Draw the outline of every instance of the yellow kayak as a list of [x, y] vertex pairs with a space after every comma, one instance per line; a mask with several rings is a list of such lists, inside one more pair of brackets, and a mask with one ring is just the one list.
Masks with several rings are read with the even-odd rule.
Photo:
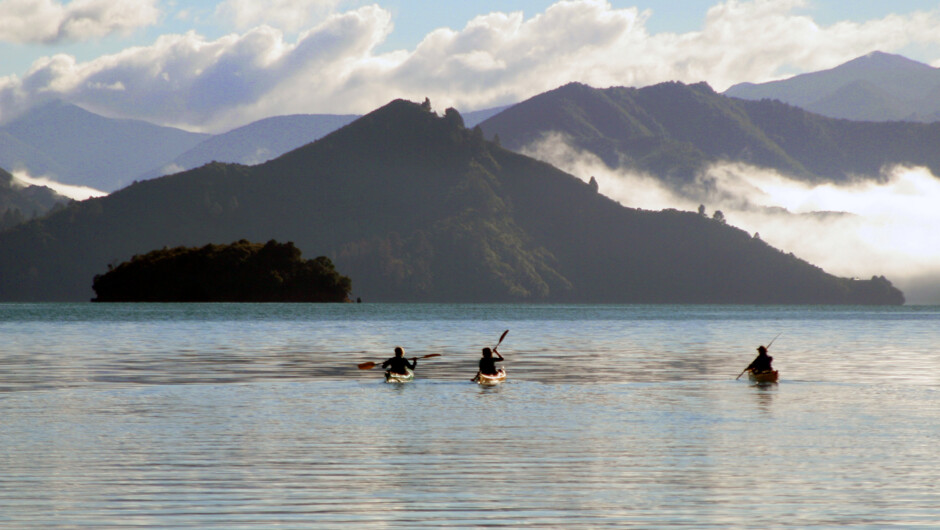
[[765, 383], [775, 383], [778, 381], [779, 375], [778, 371], [772, 370], [773, 371], [756, 372], [750, 371], [748, 372], [750, 381], [756, 383], [760, 384]]

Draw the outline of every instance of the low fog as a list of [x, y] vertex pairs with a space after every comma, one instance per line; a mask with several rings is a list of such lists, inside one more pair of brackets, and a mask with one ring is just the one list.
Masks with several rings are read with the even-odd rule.
[[697, 181], [679, 190], [670, 189], [652, 176], [612, 169], [594, 155], [572, 149], [561, 136], [550, 136], [524, 151], [529, 155], [550, 163], [586, 181], [596, 177], [600, 192], [626, 206], [651, 210], [672, 209], [695, 211], [703, 204], [710, 218], [719, 209], [729, 224], [754, 234], [775, 247], [804, 259], [835, 275], [865, 279], [883, 275], [904, 292], [908, 304], [940, 304], [940, 238], [936, 233], [940, 220], [940, 180], [924, 167], [887, 167], [877, 182], [869, 179], [843, 185], [825, 184], [810, 185], [769, 170], [740, 164], [722, 163], [708, 168]]
[[18, 170], [12, 172], [14, 179], [24, 186], [38, 186], [47, 187], [59, 194], [72, 199], [81, 201], [90, 198], [107, 195], [107, 193], [90, 187], [65, 184], [56, 181], [45, 177], [36, 177], [32, 176], [26, 171]]

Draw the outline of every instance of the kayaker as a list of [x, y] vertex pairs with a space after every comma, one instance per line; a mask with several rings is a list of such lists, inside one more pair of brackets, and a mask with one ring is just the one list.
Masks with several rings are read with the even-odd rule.
[[400, 347], [396, 347], [394, 351], [395, 352], [395, 356], [383, 362], [382, 367], [386, 369], [386, 371], [397, 374], [408, 374], [407, 370], [409, 369], [413, 371], [416, 367], [417, 363], [417, 358], [412, 359], [411, 364], [404, 356], [404, 350]]
[[[482, 349], [482, 357], [479, 362], [479, 372], [486, 375], [497, 375], [500, 369], [497, 367], [495, 363], [505, 360], [498, 352], [487, 347]], [[495, 354], [495, 359], [493, 356]]]
[[750, 371], [754, 373], [760, 373], [773, 371], [772, 365], [773, 357], [768, 355], [766, 347], [762, 345], [757, 348], [758, 355], [747, 368], [745, 371]]

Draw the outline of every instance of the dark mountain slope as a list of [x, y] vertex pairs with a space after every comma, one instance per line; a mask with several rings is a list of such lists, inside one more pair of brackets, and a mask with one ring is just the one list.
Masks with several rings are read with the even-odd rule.
[[0, 168], [0, 230], [4, 230], [22, 222], [32, 217], [44, 214], [54, 207], [67, 203], [69, 199], [56, 193], [52, 189], [42, 186], [23, 186], [16, 182], [12, 174]]
[[[151, 179], [167, 174], [192, 169], [214, 161], [250, 165], [263, 163], [316, 140], [361, 117], [357, 115], [302, 114], [269, 117], [209, 138], [172, 160], [165, 160], [162, 165], [140, 175], [138, 179]], [[468, 128], [508, 107], [498, 107], [466, 113], [464, 117]]]
[[891, 165], [925, 165], [935, 174], [940, 174], [940, 150], [935, 149], [940, 143], [940, 123], [876, 122], [857, 122], [824, 118], [776, 101], [741, 102], [754, 124], [766, 133], [768, 137], [794, 158], [803, 162], [816, 180], [843, 181], [857, 177], [882, 178], [881, 169]]
[[353, 282], [353, 294], [369, 301], [463, 301], [843, 303], [900, 303], [904, 297], [885, 280], [859, 281], [837, 278], [724, 224], [692, 213], [640, 211], [621, 207], [577, 179], [550, 166], [485, 142], [480, 131], [464, 129], [461, 116], [450, 109], [442, 118], [420, 105], [398, 100], [317, 141], [258, 167], [212, 164], [191, 171], [133, 185], [110, 196], [78, 203], [59, 213], [0, 234], [0, 299], [89, 299], [92, 276], [129, 256], [165, 246], [195, 246], [238, 239], [293, 241], [305, 254], [328, 255]]
[[[562, 133], [576, 147], [596, 154], [612, 167], [647, 171], [678, 187], [690, 181], [712, 161], [742, 162], [770, 168], [807, 180], [843, 181], [858, 176], [880, 177], [884, 164], [925, 165], [940, 174], [940, 152], [935, 147], [940, 139], [940, 124], [852, 122], [823, 117], [776, 101], [747, 101], [719, 95], [704, 84], [665, 83], [640, 89], [624, 88], [595, 89], [581, 85], [568, 85], [523, 102], [480, 124], [487, 137], [499, 136], [500, 142], [510, 149], [519, 150], [550, 133]], [[599, 111], [608, 127], [589, 127], [590, 117], [599, 107], [598, 102], [604, 102]]]

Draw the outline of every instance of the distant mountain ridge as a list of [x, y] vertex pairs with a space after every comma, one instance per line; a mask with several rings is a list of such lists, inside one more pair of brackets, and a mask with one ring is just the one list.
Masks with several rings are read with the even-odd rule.
[[940, 121], [940, 69], [896, 55], [879, 52], [874, 52], [828, 70], [797, 75], [788, 79], [763, 83], [743, 83], [732, 86], [724, 92], [726, 96], [750, 100], [775, 99], [823, 116], [860, 121], [898, 121], [931, 122]]
[[92, 278], [111, 264], [154, 249], [241, 240], [290, 241], [307, 254], [328, 256], [352, 280], [353, 294], [367, 301], [454, 302], [790, 303], [900, 304], [904, 295], [883, 278], [859, 281], [833, 276], [742, 231], [696, 213], [672, 211], [654, 212], [624, 208], [578, 179], [551, 166], [507, 150], [485, 140], [482, 129], [465, 129], [462, 115], [450, 108], [440, 117], [429, 106], [397, 100], [308, 145], [259, 166], [212, 163], [187, 172], [137, 183], [108, 196], [72, 204], [61, 212], [0, 233], [0, 300], [88, 300]]
[[[314, 141], [358, 119], [362, 115], [299, 114], [278, 116], [262, 119], [224, 133], [212, 136], [163, 167], [154, 169], [139, 178], [146, 179], [195, 168], [213, 161], [249, 165], [261, 164]], [[498, 113], [506, 107], [497, 107], [468, 113], [465, 120], [469, 128], [481, 121]]]
[[575, 82], [526, 100], [483, 122], [480, 126], [488, 138], [498, 136], [502, 145], [514, 150], [525, 149], [550, 134], [562, 134], [574, 148], [595, 154], [611, 167], [647, 171], [678, 190], [693, 183], [709, 164], [720, 161], [739, 162], [773, 169], [807, 181], [843, 182], [860, 177], [880, 179], [882, 169], [893, 164], [923, 165], [940, 175], [940, 123], [854, 122], [824, 117], [774, 100], [749, 101], [718, 94], [705, 83], [690, 85], [672, 82], [640, 88], [613, 87], [601, 90]]
[[105, 191], [111, 191], [130, 183], [134, 177], [166, 161], [167, 152], [184, 152], [209, 136], [160, 126], [137, 120], [122, 120], [106, 118], [61, 101], [54, 101], [33, 110], [0, 128], [0, 132], [6, 133], [33, 149], [24, 159], [0, 159], [0, 166], [12, 169], [26, 169], [34, 176], [45, 176], [62, 183], [85, 186]]
[[359, 115], [289, 115], [268, 118], [210, 137], [166, 164], [139, 176], [140, 179], [148, 179], [195, 168], [214, 161], [250, 165], [260, 164], [306, 144], [314, 141], [357, 119]]
[[[137, 180], [143, 180], [194, 168], [213, 161], [253, 165], [265, 162], [320, 138], [360, 117], [359, 115], [303, 114], [268, 117], [220, 134], [193, 133], [170, 127], [164, 127], [137, 120], [107, 118], [62, 101], [53, 101], [29, 111], [12, 122], [0, 127], [0, 167], [12, 170], [26, 170], [33, 176], [47, 177], [61, 183], [90, 187], [107, 192], [115, 191]], [[506, 107], [497, 107], [467, 113], [466, 122], [472, 126]]]

